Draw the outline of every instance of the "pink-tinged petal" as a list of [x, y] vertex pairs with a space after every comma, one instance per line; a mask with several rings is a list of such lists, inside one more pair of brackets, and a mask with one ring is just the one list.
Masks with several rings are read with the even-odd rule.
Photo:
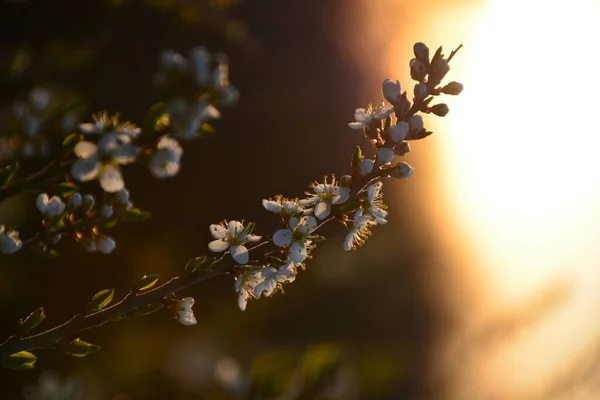
[[213, 237], [217, 239], [223, 239], [227, 237], [227, 232], [226, 228], [219, 224], [211, 224], [209, 229]]
[[222, 239], [218, 239], [211, 242], [210, 242], [208, 246], [210, 251], [217, 252], [221, 252], [226, 251], [229, 247], [230, 245], [226, 240]]
[[71, 167], [71, 176], [75, 179], [84, 182], [92, 180], [96, 178], [98, 174], [99, 170], [99, 166], [98, 161], [95, 157], [85, 159], [80, 159], [76, 161]]
[[329, 202], [324, 202], [322, 201], [315, 206], [314, 211], [315, 216], [319, 219], [325, 219], [326, 217], [330, 215], [331, 210], [331, 206]]
[[83, 141], [76, 144], [73, 150], [75, 155], [78, 157], [83, 159], [88, 158], [93, 155], [97, 153], [97, 148], [96, 144], [93, 143], [88, 141]]
[[239, 264], [243, 265], [248, 263], [249, 259], [249, 253], [246, 247], [242, 245], [238, 245], [240, 246], [231, 246], [230, 249], [231, 254], [234, 260]]
[[241, 222], [234, 220], [228, 222], [228, 233], [229, 237], [234, 237], [238, 235], [243, 229], [243, 225]]
[[120, 170], [118, 167], [111, 165], [106, 165], [100, 174], [99, 179], [101, 187], [107, 192], [112, 193], [116, 192], [124, 188], [124, 183], [122, 175]]
[[290, 260], [297, 264], [304, 262], [307, 257], [307, 250], [305, 244], [301, 242], [295, 242], [291, 245], [290, 250], [290, 254], [289, 256]]
[[317, 222], [315, 218], [311, 216], [306, 216], [301, 219], [298, 230], [299, 229], [304, 233], [311, 233], [315, 230], [318, 225]]
[[291, 243], [292, 237], [293, 235], [291, 230], [289, 229], [281, 229], [277, 231], [276, 231], [272, 238], [273, 242], [276, 246], [282, 247], [287, 246]]

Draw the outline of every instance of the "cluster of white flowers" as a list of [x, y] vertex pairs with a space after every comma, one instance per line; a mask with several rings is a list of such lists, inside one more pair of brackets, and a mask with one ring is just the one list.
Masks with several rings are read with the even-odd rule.
[[[220, 112], [212, 103], [217, 102], [226, 106], [235, 104], [239, 96], [238, 90], [229, 82], [229, 68], [226, 56], [222, 54], [211, 55], [204, 47], [194, 47], [189, 54], [189, 60], [174, 50], [166, 50], [161, 53], [159, 61], [160, 70], [155, 76], [155, 84], [164, 91], [167, 99], [165, 106], [170, 122], [171, 133], [182, 140], [189, 140], [195, 138], [205, 123], [220, 118]], [[168, 88], [181, 86], [183, 82], [191, 88], [185, 96], [179, 93], [171, 93]], [[210, 93], [214, 93], [215, 98], [211, 98]]]

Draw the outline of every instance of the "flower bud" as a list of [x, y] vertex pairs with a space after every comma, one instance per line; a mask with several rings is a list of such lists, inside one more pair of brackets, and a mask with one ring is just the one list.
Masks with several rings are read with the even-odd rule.
[[128, 204], [129, 200], [129, 193], [127, 189], [121, 189], [115, 193], [115, 198], [119, 203], [124, 204]]
[[454, 81], [452, 81], [442, 88], [440, 92], [451, 95], [457, 95], [461, 93], [463, 89], [463, 85], [461, 83]]
[[77, 208], [81, 206], [82, 202], [82, 197], [80, 193], [76, 192], [75, 192], [67, 198], [67, 202], [69, 206], [73, 208]]
[[414, 44], [413, 49], [416, 59], [426, 65], [429, 64], [429, 49], [425, 44], [421, 42], [418, 42]]
[[84, 207], [88, 210], [90, 210], [94, 207], [95, 201], [95, 200], [94, 196], [90, 194], [87, 194], [83, 196], [83, 203]]
[[395, 82], [389, 79], [385, 79], [382, 85], [382, 91], [383, 95], [390, 103], [395, 104], [399, 99], [401, 95], [402, 88], [401, 84], [397, 79]]
[[387, 148], [383, 147], [378, 149], [377, 154], [376, 160], [378, 165], [389, 163], [393, 160], [395, 153], [394, 155], [394, 150], [391, 148]]
[[111, 238], [107, 236], [101, 236], [103, 237], [99, 237], [96, 241], [97, 246], [97, 250], [105, 254], [109, 254], [115, 249], [116, 245], [115, 241]]
[[102, 206], [100, 210], [101, 217], [107, 219], [113, 216], [114, 213], [112, 208], [110, 207], [111, 206], [106, 204]]
[[404, 140], [408, 134], [409, 130], [409, 126], [407, 122], [403, 121], [399, 121], [396, 125], [391, 127], [390, 130], [390, 138], [393, 142], [398, 143]]
[[421, 115], [413, 115], [409, 120], [409, 127], [411, 132], [417, 131], [421, 131], [422, 130], [424, 126], [423, 119]]
[[425, 78], [427, 74], [426, 67], [423, 63], [415, 58], [413, 58], [410, 62], [410, 70], [411, 78], [415, 80], [420, 82], [424, 81]]
[[433, 106], [429, 108], [429, 111], [438, 116], [443, 117], [447, 115], [449, 111], [449, 109], [447, 105], [443, 103], [441, 103]]
[[394, 166], [386, 171], [389, 175], [390, 176], [398, 179], [402, 179], [410, 177], [413, 173], [413, 170], [411, 166], [404, 162], [400, 162]]
[[85, 238], [80, 241], [80, 242], [83, 247], [89, 252], [96, 252], [97, 250], [97, 242], [90, 238]]
[[425, 99], [428, 95], [429, 94], [428, 89], [426, 85], [422, 83], [419, 83], [415, 85], [414, 90], [415, 101], [421, 101]]
[[400, 156], [404, 156], [410, 152], [410, 144], [406, 141], [402, 141], [396, 145], [395, 150], [396, 155]]
[[374, 165], [374, 161], [369, 159], [365, 159], [360, 162], [359, 167], [360, 174], [363, 176], [368, 175], [373, 169]]

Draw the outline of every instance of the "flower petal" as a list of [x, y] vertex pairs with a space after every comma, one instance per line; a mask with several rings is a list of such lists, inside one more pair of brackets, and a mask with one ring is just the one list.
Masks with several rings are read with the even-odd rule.
[[292, 237], [292, 231], [289, 229], [281, 229], [277, 231], [276, 231], [273, 236], [272, 238], [273, 242], [276, 246], [282, 247], [287, 246], [291, 243]]
[[226, 251], [229, 247], [230, 245], [226, 240], [222, 239], [218, 239], [211, 242], [210, 242], [208, 246], [210, 251], [217, 252], [221, 252]]
[[243, 225], [241, 222], [234, 220], [228, 222], [228, 236], [231, 237], [236, 237], [243, 229]]
[[331, 205], [329, 202], [321, 201], [315, 206], [314, 211], [315, 216], [319, 219], [324, 219], [331, 214]]
[[219, 224], [211, 224], [209, 229], [213, 237], [217, 239], [223, 239], [227, 237], [227, 232], [226, 228]]
[[83, 159], [88, 158], [97, 152], [97, 145], [89, 141], [83, 141], [76, 144], [73, 150], [75, 155], [78, 157]]
[[133, 144], [124, 144], [115, 148], [111, 153], [113, 160], [120, 164], [129, 164], [134, 163], [138, 154], [138, 147]]
[[290, 250], [290, 254], [289, 256], [290, 260], [296, 264], [300, 264], [300, 263], [304, 262], [307, 257], [307, 250], [305, 244], [301, 242], [295, 242], [291, 245]]
[[298, 227], [302, 232], [307, 233], [311, 233], [315, 230], [318, 225], [316, 220], [314, 217], [310, 216], [306, 216], [301, 219], [299, 224]]
[[120, 169], [118, 167], [111, 165], [106, 165], [100, 174], [99, 179], [101, 187], [107, 192], [112, 193], [116, 192], [124, 188], [124, 183]]
[[366, 125], [360, 122], [352, 122], [347, 125], [352, 129], [361, 129], [365, 127]]
[[84, 182], [92, 180], [96, 178], [98, 174], [99, 170], [99, 166], [98, 161], [96, 157], [92, 157], [90, 158], [77, 160], [71, 167], [71, 174], [74, 179]]
[[239, 246], [231, 246], [230, 249], [231, 254], [234, 260], [239, 264], [243, 265], [248, 263], [249, 259], [249, 253], [246, 247], [242, 245], [237, 245]]

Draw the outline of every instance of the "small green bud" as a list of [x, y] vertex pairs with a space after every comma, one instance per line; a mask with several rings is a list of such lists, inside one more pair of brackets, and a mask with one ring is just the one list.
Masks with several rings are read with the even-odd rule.
[[461, 93], [464, 87], [461, 83], [454, 81], [452, 81], [442, 88], [440, 92], [451, 95], [457, 95]]
[[88, 310], [92, 312], [101, 310], [109, 304], [113, 299], [114, 293], [114, 289], [107, 289], [99, 292], [94, 295], [92, 299], [88, 305]]
[[28, 370], [33, 369], [37, 358], [34, 354], [26, 351], [21, 351], [10, 355], [7, 359], [3, 361], [4, 366], [10, 369], [17, 370]]
[[159, 275], [152, 274], [154, 275], [144, 275], [142, 279], [136, 284], [135, 289], [138, 292], [144, 291], [149, 289], [153, 287], [157, 282], [159, 279]]
[[430, 107], [428, 111], [438, 116], [442, 117], [446, 116], [449, 112], [449, 107], [445, 104], [444, 103], [440, 103]]
[[356, 167], [357, 167], [364, 158], [362, 152], [362, 148], [361, 150], [360, 146], [357, 146], [353, 154], [351, 163], [351, 167], [355, 168]]
[[40, 307], [27, 316], [23, 321], [23, 319], [18, 322], [19, 327], [24, 333], [38, 326], [45, 318], [44, 308]]
[[89, 354], [100, 350], [101, 348], [100, 346], [94, 345], [81, 340], [78, 338], [72, 341], [67, 345], [65, 349], [66, 353], [72, 355], [76, 357], [83, 357]]

